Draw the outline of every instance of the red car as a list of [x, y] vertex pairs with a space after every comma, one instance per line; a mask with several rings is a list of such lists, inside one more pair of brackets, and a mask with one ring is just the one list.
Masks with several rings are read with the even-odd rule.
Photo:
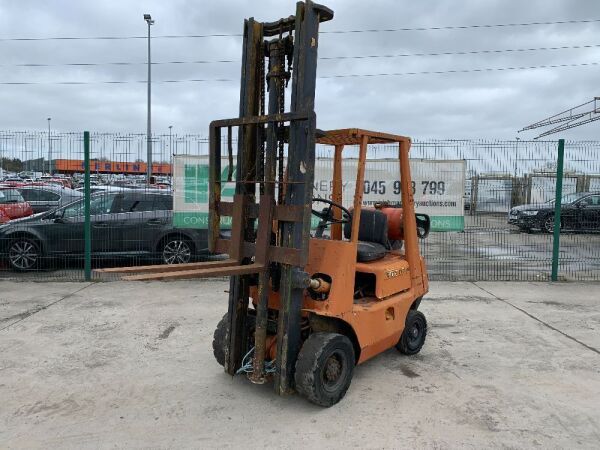
[[14, 219], [29, 216], [33, 214], [33, 209], [22, 197], [18, 190], [8, 187], [0, 187], [0, 223], [4, 223]]

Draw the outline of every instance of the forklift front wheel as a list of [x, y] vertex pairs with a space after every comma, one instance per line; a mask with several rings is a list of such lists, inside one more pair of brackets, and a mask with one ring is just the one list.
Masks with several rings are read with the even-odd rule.
[[225, 344], [227, 337], [228, 318], [228, 314], [225, 314], [218, 324], [214, 332], [213, 339], [213, 353], [216, 360], [223, 367], [225, 363]]
[[[216, 360], [221, 366], [225, 366], [225, 347], [228, 336], [229, 317], [227, 312], [216, 326], [213, 337], [213, 353]], [[249, 309], [246, 321], [246, 330], [248, 336], [250, 337], [254, 331], [255, 325], [255, 317], [252, 310]]]
[[402, 333], [399, 341], [396, 345], [397, 350], [406, 355], [413, 355], [419, 352], [424, 344], [427, 332], [427, 324], [425, 316], [422, 312], [415, 310], [409, 310], [406, 319], [404, 331]]
[[355, 357], [353, 345], [347, 337], [339, 333], [317, 332], [310, 335], [302, 346], [296, 362], [295, 383], [296, 391], [313, 403], [325, 407], [329, 407], [339, 402], [344, 396], [350, 385], [355, 364]]

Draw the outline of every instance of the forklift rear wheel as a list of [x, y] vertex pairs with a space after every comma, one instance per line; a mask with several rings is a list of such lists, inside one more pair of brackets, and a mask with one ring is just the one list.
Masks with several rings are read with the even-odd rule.
[[311, 402], [324, 407], [329, 407], [339, 402], [344, 396], [350, 385], [355, 364], [354, 348], [350, 340], [345, 335], [334, 333], [318, 332], [310, 335], [302, 346], [296, 363], [295, 382], [296, 391]]
[[424, 344], [427, 332], [427, 324], [425, 316], [422, 312], [414, 310], [410, 310], [407, 315], [404, 330], [399, 341], [396, 345], [397, 350], [406, 355], [413, 355], [419, 352]]

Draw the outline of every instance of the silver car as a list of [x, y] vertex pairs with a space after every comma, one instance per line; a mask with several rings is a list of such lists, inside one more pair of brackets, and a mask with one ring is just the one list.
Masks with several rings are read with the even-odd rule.
[[64, 206], [83, 197], [82, 193], [72, 189], [56, 185], [31, 185], [21, 186], [16, 188], [30, 205], [35, 213], [43, 212]]

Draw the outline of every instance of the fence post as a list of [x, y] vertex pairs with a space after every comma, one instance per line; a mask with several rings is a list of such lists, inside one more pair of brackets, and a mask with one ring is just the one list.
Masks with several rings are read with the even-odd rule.
[[553, 245], [552, 268], [551, 281], [557, 281], [558, 277], [558, 268], [560, 244], [561, 218], [561, 209], [562, 189], [564, 165], [564, 139], [559, 139], [558, 144], [557, 172], [556, 179], [555, 205], [553, 235]]
[[90, 136], [89, 131], [84, 131], [84, 211], [84, 273], [85, 281], [91, 281], [91, 231], [90, 208], [90, 197], [91, 193], [90, 184]]

